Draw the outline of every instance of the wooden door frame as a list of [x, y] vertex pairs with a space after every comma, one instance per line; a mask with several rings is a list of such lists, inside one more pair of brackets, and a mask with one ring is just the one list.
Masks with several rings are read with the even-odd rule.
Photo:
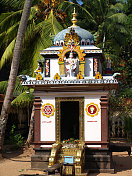
[[59, 143], [61, 142], [61, 123], [60, 125], [61, 121], [61, 113], [60, 106], [61, 102], [68, 101], [78, 101], [79, 103], [79, 141], [82, 142], [84, 141], [84, 97], [56, 97], [55, 99], [56, 119], [56, 142]]

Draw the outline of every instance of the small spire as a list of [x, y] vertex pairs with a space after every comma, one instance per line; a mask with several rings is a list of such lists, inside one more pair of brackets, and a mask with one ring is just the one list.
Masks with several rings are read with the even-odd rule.
[[75, 6], [74, 8], [74, 12], [72, 13], [73, 17], [71, 21], [72, 21], [73, 25], [70, 27], [74, 27], [78, 25], [76, 25], [77, 21], [77, 18], [76, 20], [77, 13], [75, 11]]

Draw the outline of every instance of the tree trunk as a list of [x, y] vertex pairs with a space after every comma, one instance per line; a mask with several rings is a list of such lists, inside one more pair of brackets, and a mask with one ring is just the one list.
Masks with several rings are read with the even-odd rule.
[[2, 157], [2, 153], [3, 147], [4, 139], [6, 124], [8, 119], [8, 115], [10, 111], [11, 101], [13, 97], [13, 94], [15, 86], [18, 70], [19, 66], [20, 56], [22, 48], [23, 39], [26, 31], [26, 28], [28, 20], [30, 13], [31, 8], [32, 0], [25, 0], [25, 2], [21, 19], [18, 30], [17, 37], [13, 54], [13, 56], [10, 73], [7, 90], [6, 93], [2, 108], [0, 119], [0, 153]]
[[31, 116], [30, 123], [28, 136], [27, 140], [25, 144], [25, 147], [28, 148], [29, 147], [31, 142], [32, 142], [33, 136], [34, 120], [34, 104], [33, 106]]

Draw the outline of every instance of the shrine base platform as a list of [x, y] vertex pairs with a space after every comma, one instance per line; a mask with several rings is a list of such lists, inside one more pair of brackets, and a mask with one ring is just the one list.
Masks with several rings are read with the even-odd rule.
[[[112, 152], [108, 150], [110, 149], [96, 148], [87, 148], [86, 146], [85, 151], [85, 164], [84, 173], [82, 174], [86, 175], [90, 172], [99, 173], [114, 173], [114, 167], [112, 157]], [[51, 148], [35, 148], [35, 156], [34, 154], [31, 158], [31, 168], [34, 169], [44, 170], [48, 168], [49, 163], [49, 159], [51, 151]]]

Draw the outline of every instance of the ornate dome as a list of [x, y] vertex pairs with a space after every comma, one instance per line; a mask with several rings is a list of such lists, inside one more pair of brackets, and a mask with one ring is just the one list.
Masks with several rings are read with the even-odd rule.
[[73, 19], [71, 20], [73, 24], [70, 28], [69, 26], [68, 28], [63, 30], [56, 35], [54, 39], [54, 44], [60, 46], [60, 45], [64, 45], [65, 39], [66, 34], [69, 33], [70, 33], [70, 29], [72, 28], [72, 30], [76, 30], [73, 32], [77, 33], [77, 34], [79, 37], [80, 45], [91, 45], [89, 44], [93, 45], [94, 43], [94, 38], [92, 34], [86, 30], [82, 28], [80, 28], [80, 27], [76, 25], [77, 21], [76, 17], [77, 15], [75, 11], [75, 7], [74, 9], [74, 13], [72, 13], [73, 17]]
[[86, 45], [93, 44], [94, 42], [94, 38], [92, 34], [88, 31], [84, 29], [79, 27], [80, 26], [70, 26], [72, 27], [68, 27], [68, 28], [63, 30], [56, 35], [54, 39], [54, 44], [57, 45], [63, 45], [63, 44], [65, 40], [66, 33], [69, 33], [69, 30], [72, 28], [74, 28], [75, 32], [79, 37], [80, 45]]

